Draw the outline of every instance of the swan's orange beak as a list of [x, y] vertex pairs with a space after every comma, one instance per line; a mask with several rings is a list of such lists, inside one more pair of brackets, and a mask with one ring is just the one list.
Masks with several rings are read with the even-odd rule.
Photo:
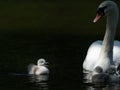
[[95, 23], [103, 16], [98, 14], [97, 14], [94, 20], [92, 21]]

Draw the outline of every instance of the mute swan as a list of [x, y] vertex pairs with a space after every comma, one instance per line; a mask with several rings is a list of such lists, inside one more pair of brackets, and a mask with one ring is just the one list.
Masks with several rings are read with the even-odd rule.
[[[107, 69], [108, 69], [110, 65], [115, 65], [113, 64], [117, 65], [117, 62], [120, 62], [120, 41], [114, 41], [115, 34], [118, 22], [119, 16], [119, 12], [117, 11], [119, 11], [116, 3], [112, 1], [108, 0], [104, 1], [99, 5], [97, 12], [97, 15], [94, 20], [93, 22], [96, 23], [101, 17], [105, 15], [106, 16], [107, 16], [106, 30], [105, 35], [103, 41], [98, 40], [98, 41], [93, 42], [89, 48], [85, 59], [83, 63], [83, 73], [87, 73], [92, 72], [95, 68], [95, 67], [99, 66], [102, 67], [104, 73]], [[86, 79], [88, 79], [87, 77]]]
[[45, 61], [46, 60], [42, 58], [37, 61], [37, 65], [32, 64], [28, 65], [28, 74], [33, 75], [38, 75], [45, 74], [49, 74], [49, 71], [47, 67], [45, 65], [48, 63]]

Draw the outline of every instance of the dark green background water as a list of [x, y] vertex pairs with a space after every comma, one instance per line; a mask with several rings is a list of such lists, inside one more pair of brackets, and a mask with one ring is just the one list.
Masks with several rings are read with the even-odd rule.
[[[87, 50], [90, 44], [95, 40], [102, 39], [105, 31], [105, 18], [101, 19], [98, 23], [94, 24], [92, 22], [96, 14], [96, 10], [99, 4], [102, 0], [91, 1], [89, 0], [80, 1], [76, 0], [38, 0], [23, 0], [19, 1], [11, 0], [1, 0], [0, 3], [0, 60], [0, 90], [10, 89], [13, 90], [43, 90], [47, 89], [48, 90], [67, 90], [65, 89], [73, 90], [77, 89], [81, 90], [85, 90], [90, 89], [82, 84], [82, 63], [86, 55]], [[31, 63], [35, 63], [40, 58], [45, 58], [49, 63], [50, 74], [49, 79], [47, 82], [42, 83], [43, 87], [40, 83], [35, 83], [29, 81], [29, 77], [22, 75], [23, 76], [17, 75], [13, 75], [13, 73], [20, 74], [27, 74], [27, 65]], [[116, 39], [120, 40], [120, 28], [118, 24], [118, 29]], [[120, 5], [120, 1], [117, 1], [119, 6]]]

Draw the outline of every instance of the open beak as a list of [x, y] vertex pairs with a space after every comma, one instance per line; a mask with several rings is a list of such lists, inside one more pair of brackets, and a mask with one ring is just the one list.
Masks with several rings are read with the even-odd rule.
[[94, 20], [92, 21], [95, 23], [103, 16], [98, 14], [97, 14]]

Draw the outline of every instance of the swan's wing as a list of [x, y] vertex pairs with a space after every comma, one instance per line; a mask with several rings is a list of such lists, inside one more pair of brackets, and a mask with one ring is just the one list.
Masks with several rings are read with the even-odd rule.
[[29, 64], [28, 67], [28, 74], [34, 74], [34, 71], [36, 67], [37, 66], [33, 64]]
[[116, 41], [118, 40], [114, 41], [113, 54], [113, 61], [114, 61], [116, 65], [120, 64], [120, 41]]
[[[87, 53], [86, 57], [83, 63], [83, 69], [87, 70], [92, 71], [94, 66], [96, 63], [99, 56], [100, 51], [102, 46], [102, 41], [98, 40], [98, 41], [93, 42], [90, 46]], [[116, 41], [118, 40], [114, 41], [113, 54], [113, 61], [114, 61], [116, 65], [120, 64], [120, 41]]]
[[92, 71], [94, 66], [96, 63], [99, 56], [100, 51], [101, 49], [102, 43], [103, 42], [99, 40], [94, 42], [93, 42], [90, 46], [87, 52], [86, 58], [85, 59], [83, 63], [83, 69], [90, 71]]

